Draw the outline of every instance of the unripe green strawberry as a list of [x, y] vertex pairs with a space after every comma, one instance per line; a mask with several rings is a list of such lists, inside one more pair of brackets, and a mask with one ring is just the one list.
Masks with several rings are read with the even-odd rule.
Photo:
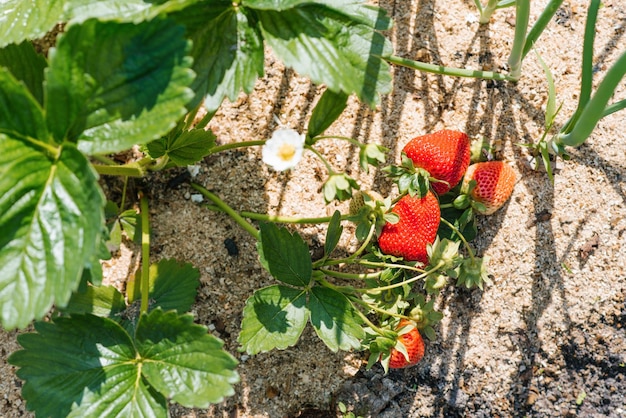
[[398, 325], [397, 330], [400, 330], [406, 326], [412, 327], [408, 332], [404, 332], [398, 336], [398, 344], [403, 344], [407, 356], [395, 347], [391, 349], [389, 363], [389, 368], [395, 369], [408, 367], [416, 364], [423, 358], [425, 350], [425, 345], [421, 336], [414, 323], [403, 318]]
[[442, 181], [430, 183], [433, 190], [440, 195], [445, 193], [460, 182], [470, 162], [470, 140], [465, 133], [452, 130], [443, 130], [414, 138], [402, 149], [412, 161], [414, 165], [427, 171], [434, 179]]
[[[509, 198], [513, 190], [516, 179], [516, 175], [513, 169], [509, 165], [502, 161], [489, 161], [472, 164], [468, 169], [465, 175], [461, 189], [462, 193], [469, 193], [473, 201], [483, 205], [473, 205], [475, 211], [485, 215], [490, 215], [500, 208]], [[470, 192], [470, 183], [472, 180], [476, 181], [476, 185]]]
[[350, 201], [349, 206], [349, 211], [350, 215], [356, 215], [359, 211], [364, 205], [369, 204], [373, 209], [376, 205], [372, 202], [381, 201], [381, 202], [385, 199], [378, 193], [372, 190], [359, 190], [354, 193]]
[[392, 212], [399, 216], [399, 221], [393, 224], [389, 222], [385, 224], [378, 239], [378, 243], [382, 252], [386, 254], [401, 257], [408, 261], [417, 261], [427, 264], [428, 258], [427, 245], [433, 243], [436, 237], [440, 221], [440, 211], [438, 199], [430, 190], [424, 197], [405, 195], [392, 207]]

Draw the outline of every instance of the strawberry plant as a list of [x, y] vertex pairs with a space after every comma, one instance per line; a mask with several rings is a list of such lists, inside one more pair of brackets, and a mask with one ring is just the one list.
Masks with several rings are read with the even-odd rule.
[[[496, 212], [511, 195], [515, 176], [507, 163], [492, 161], [469, 166], [470, 142], [464, 133], [448, 130], [420, 135], [406, 145], [401, 161], [382, 170], [398, 187], [388, 197], [366, 189], [346, 173], [335, 171], [319, 147], [324, 140], [345, 140], [358, 149], [359, 167], [365, 172], [386, 162], [386, 148], [324, 133], [345, 109], [351, 94], [372, 108], [391, 90], [390, 64], [451, 76], [517, 81], [522, 62], [562, 1], [551, 1], [528, 32], [529, 1], [476, 2], [484, 24], [498, 7], [516, 6], [516, 30], [507, 74], [427, 64], [396, 56], [384, 33], [393, 22], [381, 8], [354, 1], [254, 0], [110, 1], [94, 3], [79, 0], [43, 1], [4, 0], [0, 31], [0, 171], [0, 321], [5, 329], [24, 328], [34, 322], [34, 331], [17, 337], [23, 348], [10, 357], [24, 383], [23, 392], [28, 408], [43, 416], [168, 416], [168, 401], [202, 409], [231, 395], [238, 380], [235, 358], [188, 313], [195, 300], [199, 271], [188, 264], [166, 259], [150, 265], [149, 198], [142, 191], [137, 199], [126, 192], [131, 178], [149, 178], [151, 172], [197, 163], [207, 156], [238, 148], [262, 146], [263, 161], [277, 171], [294, 168], [304, 153], [313, 153], [328, 170], [321, 191], [326, 202], [350, 200], [350, 212], [321, 218], [279, 217], [235, 210], [214, 193], [194, 182], [190, 186], [211, 202], [206, 208], [226, 213], [256, 239], [260, 263], [277, 282], [254, 292], [245, 303], [239, 339], [242, 351], [252, 354], [294, 346], [309, 325], [330, 350], [368, 350], [370, 368], [379, 361], [384, 369], [415, 365], [424, 355], [422, 336], [432, 340], [442, 314], [435, 309], [435, 297], [451, 285], [482, 288], [489, 280], [486, 257], [477, 257], [469, 242], [477, 235], [475, 216]], [[264, 70], [266, 47], [284, 64], [324, 87], [304, 133], [281, 126], [271, 138], [218, 144], [207, 126], [223, 101], [251, 91]], [[590, 2], [579, 108], [556, 136], [549, 141], [543, 138], [535, 148], [542, 156], [584, 143], [599, 119], [626, 106], [624, 100], [606, 106], [626, 67], [623, 54], [591, 95], [593, 32], [599, 1]], [[124, 235], [141, 245], [141, 268], [122, 290], [103, 284], [101, 263], [120, 243]], [[323, 255], [314, 261], [299, 232], [278, 224], [328, 223]], [[99, 182], [101, 176], [120, 176], [125, 184], [121, 202], [107, 201]], [[62, 22], [64, 27], [47, 56], [37, 53], [31, 42]], [[360, 247], [350, 255], [336, 250], [346, 222], [353, 222]], [[142, 158], [119, 164], [114, 155], [138, 145]], [[552, 85], [545, 130], [550, 130], [557, 113]]]

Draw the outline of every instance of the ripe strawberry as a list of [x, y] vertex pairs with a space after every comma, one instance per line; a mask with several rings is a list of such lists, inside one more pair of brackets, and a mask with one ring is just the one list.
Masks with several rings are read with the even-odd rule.
[[427, 245], [434, 242], [440, 222], [440, 211], [438, 199], [432, 192], [428, 191], [424, 197], [405, 195], [392, 207], [392, 212], [399, 216], [399, 221], [394, 224], [387, 222], [383, 227], [378, 240], [379, 246], [382, 252], [389, 255], [400, 256], [409, 261], [417, 261], [427, 264], [428, 260]]
[[440, 195], [445, 193], [460, 182], [470, 162], [470, 141], [466, 133], [450, 130], [443, 130], [417, 137], [412, 140], [402, 149], [413, 162], [414, 166], [427, 170], [434, 179], [445, 181], [431, 183], [433, 190]]
[[408, 367], [416, 364], [423, 358], [425, 350], [425, 345], [419, 332], [413, 323], [403, 318], [396, 329], [399, 330], [407, 325], [411, 325], [413, 327], [409, 331], [398, 336], [398, 343], [403, 344], [408, 355], [408, 360], [404, 353], [403, 353], [396, 348], [392, 348], [390, 353], [389, 368], [395, 369]]
[[479, 207], [473, 206], [478, 213], [489, 215], [493, 213], [503, 205], [509, 198], [512, 192], [516, 179], [516, 175], [513, 169], [507, 164], [502, 161], [490, 161], [488, 162], [481, 162], [471, 165], [466, 172], [461, 189], [462, 193], [467, 193], [469, 189], [469, 184], [471, 180], [476, 180], [476, 185], [469, 194], [474, 201], [484, 205], [484, 209]]

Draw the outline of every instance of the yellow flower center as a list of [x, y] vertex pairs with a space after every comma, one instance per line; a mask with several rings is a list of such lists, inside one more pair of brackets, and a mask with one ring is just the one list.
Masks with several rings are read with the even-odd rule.
[[280, 147], [278, 151], [278, 156], [284, 161], [290, 161], [293, 157], [296, 151], [296, 148], [291, 144], [283, 143]]

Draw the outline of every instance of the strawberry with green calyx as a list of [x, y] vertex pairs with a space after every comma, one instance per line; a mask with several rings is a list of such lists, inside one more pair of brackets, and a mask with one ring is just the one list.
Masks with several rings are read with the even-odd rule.
[[407, 261], [418, 261], [424, 264], [428, 263], [427, 245], [432, 244], [435, 240], [440, 221], [440, 214], [439, 203], [433, 192], [428, 192], [424, 197], [405, 195], [395, 204], [392, 210], [400, 219], [396, 223], [386, 222], [378, 238], [378, 245], [382, 253], [404, 258]]
[[446, 193], [460, 182], [470, 162], [470, 141], [468, 136], [462, 132], [451, 130], [443, 130], [417, 137], [408, 142], [402, 150], [415, 166], [428, 172], [432, 178], [438, 180], [431, 184], [432, 189], [439, 195]]
[[433, 341], [437, 338], [434, 330], [433, 325], [439, 322], [443, 318], [443, 314], [434, 309], [434, 299], [432, 299], [428, 302], [426, 302], [424, 296], [420, 294], [415, 299], [416, 306], [410, 311], [409, 316], [420, 332], [426, 336], [429, 340]]
[[465, 174], [462, 185], [461, 190], [462, 195], [455, 201], [455, 205], [462, 206], [466, 203], [461, 196], [468, 196], [471, 205], [475, 212], [486, 215], [492, 214], [501, 207], [509, 198], [513, 190], [516, 179], [516, 175], [513, 169], [509, 165], [502, 161], [488, 161], [470, 165]]
[[425, 344], [417, 328], [413, 322], [405, 319], [401, 319], [396, 329], [398, 335], [395, 345], [391, 350], [388, 359], [381, 355], [381, 363], [388, 360], [388, 367], [394, 369], [410, 367], [418, 363], [423, 358], [425, 350]]

